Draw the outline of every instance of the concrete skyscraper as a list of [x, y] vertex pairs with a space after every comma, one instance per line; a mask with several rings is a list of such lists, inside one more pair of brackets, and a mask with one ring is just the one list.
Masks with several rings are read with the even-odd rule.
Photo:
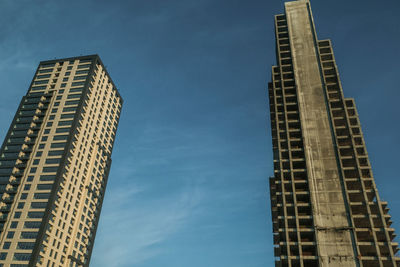
[[400, 266], [400, 260], [396, 255], [399, 246], [394, 241], [395, 236], [386, 202], [381, 201], [376, 188], [357, 113], [354, 100], [350, 98], [344, 98], [330, 40], [318, 40], [317, 38], [309, 2], [302, 0], [285, 3], [285, 14], [275, 16], [277, 66], [272, 67], [272, 81], [269, 85], [269, 92], [274, 158], [274, 175], [270, 180], [270, 185], [276, 266], [291, 267], [313, 267], [318, 266], [351, 267], [386, 267]]
[[111, 154], [123, 101], [100, 59], [97, 55], [86, 56], [46, 61], [40, 63], [27, 93], [22, 99], [1, 149], [0, 160], [0, 266], [9, 267], [36, 266], [88, 266], [92, 250], [111, 163]]

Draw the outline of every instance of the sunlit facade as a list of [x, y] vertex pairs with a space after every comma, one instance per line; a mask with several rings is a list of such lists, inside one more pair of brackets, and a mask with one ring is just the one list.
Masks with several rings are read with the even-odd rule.
[[40, 63], [27, 93], [22, 100], [1, 148], [0, 169], [0, 266], [11, 267], [34, 266], [88, 266], [90, 259], [111, 163], [111, 156], [122, 105], [122, 99], [100, 59], [97, 55], [86, 56], [46, 61]]

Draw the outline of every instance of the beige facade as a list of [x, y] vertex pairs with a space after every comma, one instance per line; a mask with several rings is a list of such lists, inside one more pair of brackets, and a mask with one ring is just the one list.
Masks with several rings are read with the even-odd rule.
[[272, 81], [269, 85], [269, 91], [274, 157], [274, 175], [270, 180], [270, 185], [276, 262], [276, 266], [305, 267], [323, 266], [374, 267], [400, 266], [400, 260], [396, 256], [398, 245], [393, 241], [395, 237], [387, 207], [387, 203], [380, 201], [372, 173], [354, 101], [348, 98], [344, 98], [330, 41], [317, 39], [309, 1], [293, 1], [285, 4], [285, 14], [275, 16], [278, 65], [272, 68]]
[[0, 254], [0, 266], [9, 267], [36, 266], [88, 266], [90, 259], [111, 163], [111, 155], [122, 104], [122, 100], [116, 88], [98, 56], [94, 55], [41, 62], [26, 96], [22, 100], [1, 150], [0, 167], [0, 191], [1, 195], [0, 206], [1, 215]]

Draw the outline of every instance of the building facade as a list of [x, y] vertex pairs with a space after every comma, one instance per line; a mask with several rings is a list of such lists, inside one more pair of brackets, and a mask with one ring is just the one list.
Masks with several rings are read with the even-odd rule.
[[122, 104], [122, 99], [99, 57], [95, 55], [46, 61], [40, 63], [27, 93], [22, 99], [2, 146], [0, 156], [0, 266], [9, 267], [38, 266], [88, 266], [90, 259], [111, 163], [111, 155]]
[[375, 184], [354, 100], [344, 97], [330, 40], [318, 40], [316, 33], [309, 1], [300, 0], [285, 3], [285, 14], [275, 16], [275, 24], [277, 65], [272, 67], [272, 80], [269, 84], [269, 93], [274, 162], [274, 176], [270, 178], [270, 186], [276, 266], [293, 267], [337, 266], [346, 267], [386, 267], [400, 266], [400, 260], [396, 255], [399, 246], [394, 241], [394, 231], [386, 202], [381, 201]]

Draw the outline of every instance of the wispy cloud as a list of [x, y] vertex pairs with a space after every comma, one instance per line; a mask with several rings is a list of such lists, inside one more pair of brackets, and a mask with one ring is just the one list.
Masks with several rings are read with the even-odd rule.
[[140, 263], [163, 252], [161, 244], [172, 235], [181, 229], [189, 219], [192, 211], [200, 201], [200, 194], [197, 192], [198, 188], [193, 185], [187, 185], [178, 193], [154, 199], [150, 199], [145, 195], [153, 193], [151, 188], [142, 188], [139, 186], [122, 184], [118, 187], [113, 189], [109, 194], [104, 206], [95, 249], [96, 255], [93, 259], [92, 265], [95, 266], [119, 267], [124, 266], [140, 266]]

